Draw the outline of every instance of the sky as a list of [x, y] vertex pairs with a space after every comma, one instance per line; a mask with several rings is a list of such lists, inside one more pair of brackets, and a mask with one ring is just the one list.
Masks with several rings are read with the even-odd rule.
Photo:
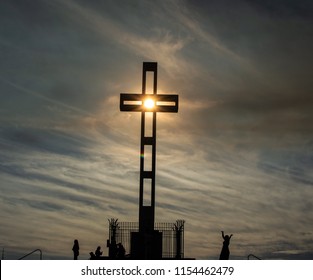
[[120, 93], [141, 93], [142, 65], [144, 61], [158, 62], [158, 93], [179, 94], [179, 110], [177, 114], [158, 113], [157, 123], [156, 222], [174, 222], [178, 219], [185, 220], [184, 256], [199, 259], [218, 259], [222, 245], [221, 231], [233, 235], [230, 246], [230, 259], [246, 259], [250, 253], [264, 259], [313, 259], [313, 68], [313, 2], [302, 0], [195, 0], [143, 1], [31, 0], [5, 0], [0, 2], [0, 246], [3, 259], [17, 259], [38, 247], [42, 250], [44, 259], [72, 259], [73, 239], [80, 241], [80, 259], [87, 259], [99, 244], [107, 255], [108, 219], [117, 218], [121, 221], [138, 221], [140, 113], [119, 111]]

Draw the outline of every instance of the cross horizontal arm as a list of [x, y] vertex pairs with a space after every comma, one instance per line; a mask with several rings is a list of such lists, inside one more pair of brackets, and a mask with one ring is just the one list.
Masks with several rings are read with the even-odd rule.
[[[124, 111], [145, 112], [167, 112], [178, 113], [178, 95], [160, 94], [136, 94], [120, 93], [120, 111]], [[144, 106], [144, 102], [148, 99], [152, 99], [155, 105], [149, 108]]]

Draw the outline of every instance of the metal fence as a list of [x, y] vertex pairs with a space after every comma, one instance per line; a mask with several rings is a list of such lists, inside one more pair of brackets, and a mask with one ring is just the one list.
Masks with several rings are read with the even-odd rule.
[[[178, 220], [174, 223], [166, 222], [161, 222], [155, 223], [154, 229], [162, 233], [162, 259], [180, 259], [184, 258], [184, 220]], [[109, 242], [112, 243], [113, 239], [116, 244], [121, 243], [124, 247], [127, 255], [131, 258], [131, 236], [132, 232], [139, 232], [139, 222], [120, 222], [116, 219], [110, 219], [109, 222]]]

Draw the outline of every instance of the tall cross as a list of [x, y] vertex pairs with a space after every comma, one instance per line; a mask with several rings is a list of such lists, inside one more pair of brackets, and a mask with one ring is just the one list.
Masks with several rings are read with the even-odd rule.
[[[178, 95], [157, 94], [157, 62], [143, 62], [142, 89], [142, 93], [138, 94], [120, 93], [120, 111], [126, 111], [141, 112], [141, 134], [140, 157], [140, 182], [139, 205], [139, 232], [151, 232], [154, 230], [155, 210], [155, 182], [156, 160], [156, 112], [167, 112], [178, 113]], [[147, 93], [147, 72], [153, 72], [153, 93]], [[146, 113], [152, 114], [152, 124], [149, 128], [152, 130], [148, 135], [146, 132], [146, 124], [149, 120], [146, 115]], [[151, 164], [149, 170], [145, 163], [145, 156], [150, 152]], [[147, 199], [144, 200], [144, 194]]]

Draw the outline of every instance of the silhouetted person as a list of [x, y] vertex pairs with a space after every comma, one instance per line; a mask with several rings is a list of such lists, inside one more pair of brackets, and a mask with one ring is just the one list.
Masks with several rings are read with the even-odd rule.
[[116, 259], [117, 257], [117, 245], [115, 240], [114, 238], [110, 244], [109, 242], [109, 257], [112, 259]]
[[89, 253], [90, 255], [90, 260], [92, 260], [96, 259], [96, 257], [94, 253], [95, 252], [91, 252]]
[[222, 236], [224, 240], [223, 242], [223, 246], [220, 254], [220, 258], [218, 259], [223, 260], [228, 260], [229, 258], [230, 253], [229, 248], [230, 240], [232, 236], [232, 233], [229, 237], [229, 235], [224, 235], [224, 231], [220, 231], [222, 232]]
[[125, 258], [125, 254], [126, 252], [124, 246], [120, 243], [118, 243], [117, 248], [117, 257], [118, 259], [122, 259]]
[[100, 258], [100, 256], [101, 256], [103, 252], [102, 253], [101, 248], [102, 247], [98, 246], [95, 252], [95, 256], [96, 258]]
[[79, 244], [77, 239], [75, 239], [74, 242], [73, 248], [72, 248], [74, 256], [74, 260], [78, 260], [77, 259], [79, 255]]

